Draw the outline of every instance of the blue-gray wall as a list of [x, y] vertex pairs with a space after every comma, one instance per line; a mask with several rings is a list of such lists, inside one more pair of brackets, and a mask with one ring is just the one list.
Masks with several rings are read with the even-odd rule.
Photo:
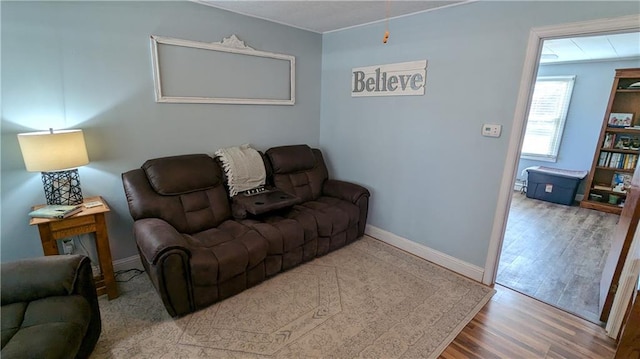
[[[528, 177], [522, 174], [522, 170], [531, 166], [543, 166], [574, 170], [590, 170], [593, 158], [610, 95], [615, 69], [640, 67], [640, 60], [574, 63], [568, 64], [549, 64], [539, 66], [538, 76], [576, 76], [572, 96], [557, 160], [555, 163], [525, 159], [520, 159], [517, 175], [521, 180]], [[583, 180], [577, 193], [584, 194], [584, 182]]]
[[[370, 224], [478, 266], [484, 266], [520, 81], [529, 28], [533, 27], [639, 13], [640, 7], [636, 2], [487, 2], [483, 1], [392, 20], [389, 44], [381, 45], [384, 23], [319, 35], [186, 2], [43, 2], [1, 2], [2, 58], [1, 257], [2, 261], [42, 255], [36, 229], [26, 225], [29, 205], [44, 202], [39, 175], [25, 171], [15, 134], [43, 128], [84, 128], [92, 163], [80, 169], [85, 196], [103, 194], [113, 209], [108, 219], [114, 260], [136, 255], [119, 173], [139, 166], [148, 158], [194, 152], [212, 153], [216, 148], [248, 142], [260, 149], [282, 144], [301, 143], [321, 145], [333, 177], [362, 183], [372, 190]], [[153, 34], [202, 41], [215, 41], [234, 33], [256, 49], [297, 56], [297, 102], [295, 106], [252, 106], [189, 104], [160, 104], [154, 103], [148, 37]], [[418, 97], [350, 98], [351, 67], [429, 59], [426, 94]], [[503, 123], [503, 134], [498, 140], [479, 136], [482, 123]]]
[[[368, 185], [372, 193], [369, 221], [371, 225], [480, 267], [484, 267], [503, 173], [529, 32], [534, 27], [640, 13], [638, 2], [498, 2], [482, 1], [389, 21], [390, 37], [387, 45], [381, 43], [386, 24], [379, 23], [323, 35], [321, 143], [335, 177]], [[351, 68], [356, 67], [428, 59], [425, 96], [351, 98], [350, 93]], [[495, 139], [480, 136], [482, 123], [503, 124], [502, 137]]]
[[[3, 2], [1, 6], [2, 85], [1, 194], [2, 209], [1, 228], [1, 261], [43, 255], [37, 229], [28, 226], [27, 214], [31, 205], [45, 202], [39, 173], [30, 173], [25, 170], [16, 137], [17, 133], [50, 128], [80, 128], [84, 130], [91, 164], [79, 169], [84, 196], [103, 195], [113, 210], [107, 217], [113, 259], [121, 259], [136, 254], [128, 211], [120, 177], [122, 172], [139, 167], [148, 158], [189, 153], [212, 153], [220, 147], [249, 143], [262, 150], [275, 145], [301, 143], [318, 144], [320, 115], [321, 35], [231, 13], [189, 2]], [[297, 89], [295, 106], [218, 105], [208, 104], [160, 104], [154, 102], [149, 35], [158, 35], [207, 42], [218, 41], [234, 33], [254, 49], [296, 56]]]

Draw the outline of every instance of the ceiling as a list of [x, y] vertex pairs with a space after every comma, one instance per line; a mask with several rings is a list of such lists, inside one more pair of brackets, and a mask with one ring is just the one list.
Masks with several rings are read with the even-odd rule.
[[[231, 0], [191, 0], [201, 4], [318, 33], [325, 33], [385, 20], [387, 18], [392, 18], [474, 2], [479, 0], [452, 1], [448, 0], [444, 1], [422, 0], [417, 1], [407, 0], [376, 0], [372, 1], [362, 0], [349, 1], [333, 0], [322, 1], [304, 0], [294, 1], [290, 0], [278, 1], [265, 0], [259, 1]], [[640, 58], [640, 32], [632, 33], [544, 40], [541, 59], [541, 64], [581, 61], [591, 61], [630, 58]]]
[[279, 23], [298, 28], [320, 33], [329, 32], [383, 20], [388, 17], [390, 18], [432, 10], [439, 8], [471, 2], [476, 0], [456, 1], [435, 1], [431, 0], [411, 1], [407, 0], [347, 1], [332, 0], [328, 1], [312, 1], [308, 0], [296, 1], [272, 1], [268, 0], [258, 1], [230, 0], [217, 1], [213, 0], [193, 0], [198, 3], [238, 13]]
[[636, 58], [640, 57], [640, 32], [632, 32], [634, 33], [615, 34], [595, 36], [575, 37], [571, 38], [544, 40], [540, 64], [551, 63], [582, 61], [592, 61], [613, 59]]

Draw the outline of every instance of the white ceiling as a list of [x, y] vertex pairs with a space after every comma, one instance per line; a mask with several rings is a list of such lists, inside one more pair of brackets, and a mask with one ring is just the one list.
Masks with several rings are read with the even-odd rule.
[[[324, 33], [381, 21], [391, 18], [440, 9], [444, 7], [462, 5], [479, 0], [449, 1], [424, 0], [415, 1], [409, 0], [357, 0], [353, 1], [337, 0], [314, 1], [310, 0], [292, 0], [276, 1], [266, 0], [256, 1], [234, 0], [191, 0], [198, 3], [253, 17], [319, 33]], [[570, 38], [564, 39], [544, 40], [541, 63], [552, 63], [582, 61], [590, 61], [640, 57], [640, 33], [634, 33]]]
[[634, 32], [632, 33], [594, 36], [559, 39], [545, 40], [543, 45], [540, 63], [551, 63], [581, 61], [591, 61], [628, 58], [636, 58], [640, 57], [640, 32]]
[[391, 18], [435, 9], [463, 3], [472, 2], [477, 0], [455, 1], [450, 0], [440, 1], [427, 0], [413, 1], [407, 0], [341, 1], [337, 0], [321, 1], [304, 0], [300, 1], [274, 1], [266, 0], [260, 1], [226, 0], [219, 1], [213, 0], [192, 0], [198, 3], [234, 12], [279, 23], [298, 28], [320, 33], [338, 30], [383, 20], [387, 17]]

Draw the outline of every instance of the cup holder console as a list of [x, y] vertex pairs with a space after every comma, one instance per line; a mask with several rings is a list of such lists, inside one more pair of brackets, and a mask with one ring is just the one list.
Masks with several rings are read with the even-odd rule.
[[243, 207], [247, 212], [254, 215], [258, 215], [277, 210], [288, 208], [296, 204], [301, 203], [301, 198], [291, 195], [276, 188], [265, 188], [255, 192], [247, 193], [250, 191], [234, 196], [232, 200]]

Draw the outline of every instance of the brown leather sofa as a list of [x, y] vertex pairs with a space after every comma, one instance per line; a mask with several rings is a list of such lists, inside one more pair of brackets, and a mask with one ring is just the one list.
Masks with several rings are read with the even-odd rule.
[[363, 235], [367, 217], [369, 193], [367, 189], [355, 184], [329, 179], [322, 153], [305, 145], [270, 148], [263, 156], [267, 173], [267, 183], [297, 198], [295, 206], [289, 203], [283, 208], [273, 208], [265, 213], [254, 215], [247, 213], [240, 203], [229, 198], [221, 167], [215, 159], [205, 154], [183, 155], [148, 160], [139, 168], [122, 174], [122, 179], [130, 211], [134, 221], [134, 234], [141, 259], [169, 314], [179, 316], [201, 309], [259, 283], [267, 278], [355, 241]]

